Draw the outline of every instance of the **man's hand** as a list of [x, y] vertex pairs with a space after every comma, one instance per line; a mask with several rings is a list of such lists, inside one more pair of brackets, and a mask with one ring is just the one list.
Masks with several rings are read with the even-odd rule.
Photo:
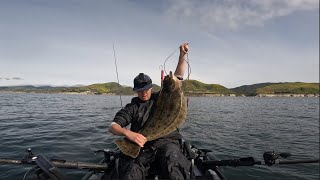
[[145, 146], [144, 145], [147, 141], [146, 137], [145, 137], [141, 134], [128, 130], [127, 129], [124, 133], [125, 137], [131, 141], [136, 143], [137, 144], [141, 147]]
[[189, 44], [186, 42], [181, 45], [180, 46], [180, 54], [182, 54], [183, 55], [188, 53], [189, 48]]

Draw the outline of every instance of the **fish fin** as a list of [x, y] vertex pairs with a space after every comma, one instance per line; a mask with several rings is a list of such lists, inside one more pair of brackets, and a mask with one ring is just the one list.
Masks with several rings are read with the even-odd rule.
[[122, 139], [118, 139], [113, 142], [116, 144], [123, 154], [130, 156], [133, 158], [136, 158], [138, 155], [140, 151], [141, 147], [135, 143], [124, 138]]

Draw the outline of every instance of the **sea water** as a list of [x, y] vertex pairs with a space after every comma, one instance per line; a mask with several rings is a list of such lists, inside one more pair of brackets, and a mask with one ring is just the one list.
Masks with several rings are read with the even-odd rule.
[[[212, 150], [211, 156], [219, 160], [232, 159], [244, 157], [254, 157], [256, 161], [264, 161], [262, 156], [265, 151], [289, 152], [293, 155], [288, 160], [309, 159], [319, 158], [319, 98], [309, 97], [189, 97], [189, 103], [187, 119], [179, 130], [185, 139], [190, 141], [198, 147]], [[104, 156], [93, 152], [98, 149], [112, 149], [116, 147], [112, 141], [117, 137], [110, 134], [107, 130], [115, 114], [121, 107], [119, 96], [91, 95], [49, 94], [38, 94], [0, 93], [0, 158], [21, 160], [26, 154], [26, 148], [31, 148], [34, 154], [42, 154], [49, 158], [96, 163]], [[319, 179], [319, 163], [313, 164], [304, 164], [239, 167], [225, 167], [221, 169], [226, 178], [231, 179], [262, 180], [272, 179], [284, 180], [301, 179], [310, 180]], [[22, 179], [25, 174], [33, 166], [25, 165], [8, 165], [0, 164], [0, 179]], [[84, 170], [62, 170], [69, 179], [80, 179], [87, 172]], [[122, 96], [123, 105], [130, 102], [132, 96]]]

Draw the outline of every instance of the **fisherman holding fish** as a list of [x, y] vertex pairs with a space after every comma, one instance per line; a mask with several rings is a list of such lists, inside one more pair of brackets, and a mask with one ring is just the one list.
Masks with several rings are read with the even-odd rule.
[[[169, 89], [165, 92], [160, 92], [152, 93], [152, 79], [147, 75], [141, 72], [134, 80], [134, 86], [133, 91], [137, 92], [137, 97], [134, 97], [129, 104], [119, 111], [117, 113], [109, 128], [110, 132], [115, 135], [124, 136], [126, 141], [120, 140], [116, 143], [122, 152], [119, 161], [119, 171], [120, 179], [144, 179], [145, 176], [151, 165], [156, 164], [159, 176], [164, 179], [190, 179], [190, 162], [182, 153], [180, 144], [182, 137], [176, 128], [185, 120], [186, 114], [186, 108], [180, 81], [183, 80], [186, 64], [185, 58], [189, 49], [188, 43], [183, 43], [180, 47], [180, 53], [178, 63], [174, 75], [171, 73], [165, 78], [164, 83], [176, 83], [178, 87], [173, 90]], [[134, 155], [130, 154], [134, 146], [138, 147]], [[160, 118], [165, 120], [160, 122], [153, 119]], [[130, 130], [125, 127], [131, 124]], [[161, 91], [165, 91], [165, 84]], [[175, 86], [170, 84], [168, 88]], [[123, 143], [123, 148], [120, 147]], [[171, 114], [165, 114], [172, 112]]]

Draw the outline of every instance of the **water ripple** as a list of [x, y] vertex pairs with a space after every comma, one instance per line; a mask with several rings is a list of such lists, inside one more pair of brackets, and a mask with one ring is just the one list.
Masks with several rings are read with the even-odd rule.
[[[261, 161], [263, 152], [273, 150], [280, 152], [290, 152], [295, 155], [292, 159], [298, 158], [302, 159], [319, 158], [319, 98], [271, 98], [219, 97], [190, 97], [187, 120], [181, 127], [180, 130], [184, 137], [199, 147], [212, 150], [211, 155], [219, 159], [225, 159], [252, 156]], [[116, 137], [107, 133], [107, 129], [115, 114], [120, 108], [119, 97], [113, 96], [76, 95], [52, 94], [0, 94], [0, 158], [21, 158], [26, 148], [31, 147], [35, 153], [41, 153], [51, 158], [73, 160], [89, 162], [97, 162], [103, 156], [94, 154], [93, 151], [99, 149], [111, 149], [115, 147], [113, 141]], [[239, 167], [227, 167], [222, 169], [228, 179], [264, 180], [269, 179], [303, 179], [307, 180], [319, 179], [319, 164], [306, 164], [302, 165]], [[26, 167], [7, 165], [0, 165], [0, 179], [21, 179], [23, 174], [30, 168]], [[73, 179], [78, 179], [86, 172], [80, 171], [65, 171]], [[124, 105], [131, 101], [131, 96], [122, 97]]]

